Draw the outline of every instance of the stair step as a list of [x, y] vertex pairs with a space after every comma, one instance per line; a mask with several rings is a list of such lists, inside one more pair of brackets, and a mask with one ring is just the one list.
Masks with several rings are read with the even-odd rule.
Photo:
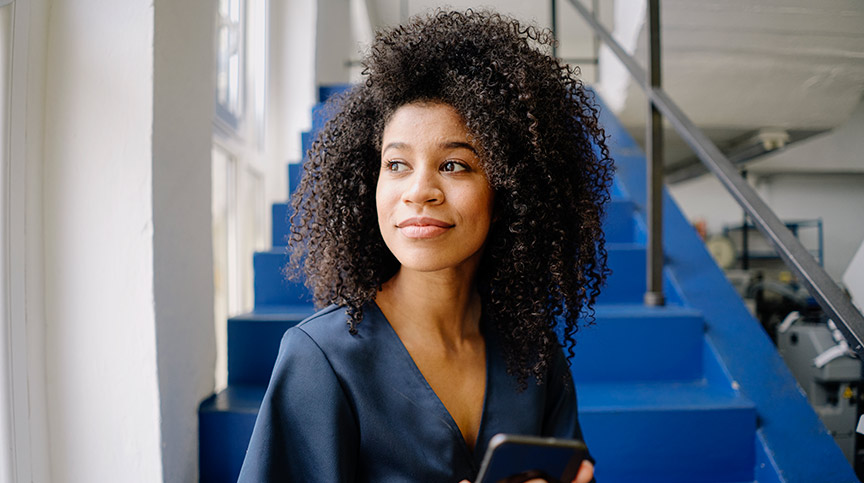
[[323, 103], [318, 103], [312, 109], [312, 124], [310, 132], [314, 133], [316, 134], [322, 130], [329, 119], [332, 113], [328, 111], [327, 105]]
[[[754, 438], [756, 419], [754, 406], [742, 398], [702, 383], [664, 383], [638, 384], [580, 383], [578, 387], [581, 422], [584, 434], [598, 463], [597, 474], [604, 482], [716, 482], [753, 481], [756, 448]], [[264, 387], [230, 386], [223, 391], [205, 400], [199, 410], [200, 457], [202, 482], [236, 481], [264, 391]]]
[[[325, 126], [327, 121], [329, 120], [333, 113], [332, 111], [328, 110], [329, 106], [322, 102], [315, 105], [312, 109], [312, 124], [310, 129], [308, 132], [301, 134], [301, 140], [303, 141], [304, 146], [308, 144], [311, 148], [311, 143], [316, 138], [318, 134]], [[302, 136], [304, 135], [308, 136], [305, 140]], [[304, 155], [306, 150], [306, 149], [304, 149]]]
[[[761, 427], [754, 436], [756, 451], [756, 461], [754, 474], [756, 482], [763, 483], [785, 483], [788, 481], [780, 477], [780, 472], [773, 457], [768, 454], [772, 452], [766, 447], [766, 442], [763, 437], [763, 431]], [[842, 481], [842, 479], [835, 479], [838, 481]]]
[[310, 131], [305, 131], [301, 133], [301, 147], [302, 151], [303, 159], [306, 159], [307, 154], [309, 150], [314, 139], [313, 133]]
[[670, 305], [663, 307], [647, 307], [643, 305], [624, 305], [608, 306], [602, 305], [595, 308], [596, 325], [581, 328], [575, 337], [577, 341], [571, 361], [574, 377], [579, 384], [587, 382], [693, 380], [703, 378], [704, 319], [699, 311]]
[[311, 295], [302, 282], [288, 281], [283, 271], [288, 262], [288, 255], [283, 247], [255, 253], [253, 258], [254, 278], [255, 310], [269, 306], [284, 306], [311, 305], [313, 301]]
[[630, 196], [627, 190], [622, 184], [618, 176], [616, 176], [613, 180], [612, 186], [610, 190], [610, 196], [613, 201], [616, 200], [630, 199]]
[[271, 208], [272, 228], [272, 247], [274, 248], [286, 246], [289, 234], [289, 216], [291, 212], [290, 205], [286, 202], [284, 203], [274, 203]]
[[754, 405], [741, 396], [702, 381], [686, 383], [644, 383], [638, 384], [582, 383], [577, 386], [581, 422], [586, 441], [598, 463], [596, 473], [599, 482], [720, 482], [754, 481], [756, 412]]
[[257, 416], [266, 388], [258, 387], [230, 386], [224, 390], [204, 400], [199, 407], [199, 474], [201, 483], [235, 483], [238, 478]]
[[646, 231], [644, 225], [641, 220], [637, 215], [637, 206], [633, 201], [624, 199], [613, 199], [607, 206], [607, 211], [603, 226], [607, 243], [632, 243], [644, 245], [646, 242]]
[[287, 163], [288, 189], [288, 197], [292, 196], [294, 192], [299, 185], [300, 180], [302, 176], [302, 167], [303, 169], [302, 161]]
[[607, 243], [608, 259], [608, 266], [612, 272], [607, 281], [607, 286], [602, 289], [597, 303], [606, 305], [619, 304], [641, 304], [646, 285], [645, 268], [645, 258], [646, 250], [644, 245], [632, 243]]
[[323, 85], [318, 88], [319, 102], [324, 103], [332, 96], [340, 93], [350, 89], [352, 84], [334, 84], [332, 85]]
[[305, 306], [271, 307], [230, 318], [227, 323], [228, 343], [228, 385], [258, 385], [266, 388], [277, 356], [282, 335], [287, 330], [314, 313], [314, 305], [303, 305]]
[[[608, 255], [608, 266], [612, 273], [607, 279], [606, 285], [602, 288], [596, 304], [603, 305], [623, 304], [628, 305], [642, 304], [646, 286], [646, 247], [640, 243], [616, 243], [612, 242], [606, 244]], [[674, 305], [687, 305], [683, 302], [678, 288], [667, 275], [668, 271], [664, 270], [663, 289], [667, 304]]]

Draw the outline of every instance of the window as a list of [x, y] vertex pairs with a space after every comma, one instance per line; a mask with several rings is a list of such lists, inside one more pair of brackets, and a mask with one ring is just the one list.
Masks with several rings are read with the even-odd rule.
[[212, 154], [212, 195], [215, 320], [217, 344], [216, 390], [227, 386], [227, 318], [253, 309], [253, 253], [265, 247], [266, 216], [264, 175], [266, 67], [267, 57], [267, 0], [219, 0], [219, 18], [216, 32], [218, 45], [216, 91], [216, 113]]
[[242, 100], [244, 64], [245, 56], [243, 55], [244, 41], [243, 14], [245, 10], [245, 0], [220, 0], [219, 4], [217, 32], [218, 45], [216, 91], [216, 109], [217, 117], [232, 128], [237, 129], [242, 115], [243, 105]]

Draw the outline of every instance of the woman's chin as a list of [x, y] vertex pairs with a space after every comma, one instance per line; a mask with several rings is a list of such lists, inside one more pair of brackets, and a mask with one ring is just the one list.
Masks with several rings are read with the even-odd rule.
[[422, 273], [429, 273], [442, 272], [456, 267], [457, 265], [447, 263], [439, 259], [439, 260], [420, 259], [420, 260], [404, 257], [405, 260], [400, 259], [401, 270]]

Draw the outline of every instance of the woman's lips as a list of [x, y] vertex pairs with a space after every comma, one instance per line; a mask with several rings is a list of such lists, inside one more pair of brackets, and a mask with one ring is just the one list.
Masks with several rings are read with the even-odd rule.
[[437, 237], [453, 227], [454, 225], [433, 218], [423, 217], [415, 217], [404, 220], [396, 225], [402, 234], [408, 238], [419, 239], [425, 239]]

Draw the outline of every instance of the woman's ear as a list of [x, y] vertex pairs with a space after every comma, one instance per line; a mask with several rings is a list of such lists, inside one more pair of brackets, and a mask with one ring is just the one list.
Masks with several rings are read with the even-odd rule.
[[499, 221], [502, 211], [503, 211], [500, 205], [499, 201], [499, 197], [496, 192], [495, 200], [493, 204], [492, 223]]

